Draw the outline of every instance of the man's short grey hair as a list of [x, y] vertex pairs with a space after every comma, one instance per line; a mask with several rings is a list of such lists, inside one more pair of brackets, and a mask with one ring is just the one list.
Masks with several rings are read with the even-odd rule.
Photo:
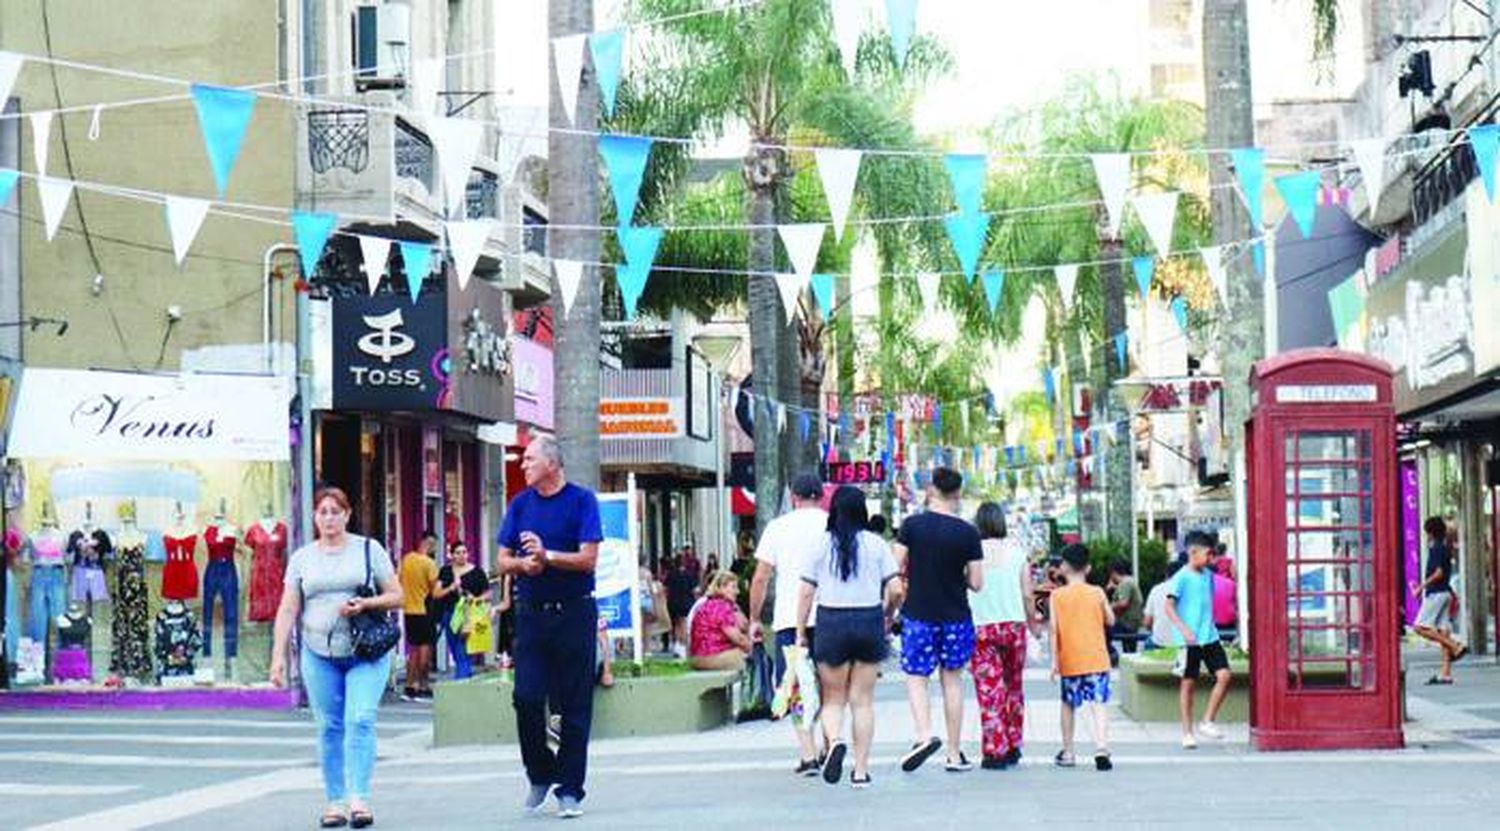
[[555, 437], [550, 435], [540, 435], [533, 439], [532, 444], [536, 446], [539, 453], [559, 467], [564, 467], [564, 459], [561, 445]]

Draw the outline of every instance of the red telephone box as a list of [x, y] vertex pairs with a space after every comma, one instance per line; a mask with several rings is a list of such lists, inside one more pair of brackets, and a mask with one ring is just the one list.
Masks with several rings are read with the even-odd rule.
[[1247, 432], [1250, 519], [1249, 584], [1251, 595], [1251, 740], [1259, 751], [1403, 747], [1399, 682], [1398, 599], [1399, 542], [1395, 520], [1398, 507], [1392, 372], [1387, 364], [1367, 356], [1330, 349], [1308, 349], [1282, 354], [1257, 364], [1252, 373], [1254, 404]]

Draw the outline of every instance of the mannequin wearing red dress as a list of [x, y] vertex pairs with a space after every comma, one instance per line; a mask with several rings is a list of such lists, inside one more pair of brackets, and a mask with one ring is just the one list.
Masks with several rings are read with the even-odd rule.
[[195, 559], [198, 536], [188, 528], [183, 510], [179, 502], [176, 509], [173, 528], [163, 534], [163, 544], [167, 554], [167, 561], [162, 572], [162, 597], [166, 599], [187, 600], [197, 598], [199, 589], [199, 577]]
[[263, 517], [247, 530], [244, 541], [252, 552], [252, 570], [247, 620], [251, 622], [269, 622], [274, 620], [281, 600], [288, 542], [288, 531], [285, 524], [274, 518], [269, 504]]

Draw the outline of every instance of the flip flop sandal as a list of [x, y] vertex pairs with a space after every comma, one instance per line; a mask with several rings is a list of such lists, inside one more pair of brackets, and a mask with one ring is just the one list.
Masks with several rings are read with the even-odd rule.
[[319, 828], [325, 829], [342, 828], [348, 825], [349, 819], [341, 809], [329, 809], [322, 814], [319, 820]]
[[1096, 770], [1103, 772], [1112, 770], [1113, 766], [1110, 754], [1106, 751], [1102, 751], [1095, 754], [1094, 759]]
[[362, 829], [374, 825], [374, 818], [372, 813], [367, 810], [352, 810], [350, 814], [349, 824], [351, 828]]
[[1064, 751], [1059, 751], [1054, 758], [1054, 765], [1060, 768], [1072, 768], [1076, 766], [1076, 760], [1074, 756]]
[[1425, 682], [1425, 685], [1452, 685], [1454, 682], [1452, 678], [1445, 679], [1435, 675]]

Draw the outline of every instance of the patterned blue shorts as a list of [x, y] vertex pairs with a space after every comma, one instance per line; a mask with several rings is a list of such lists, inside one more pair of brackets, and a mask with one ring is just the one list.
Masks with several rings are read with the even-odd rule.
[[946, 670], [957, 670], [967, 666], [974, 652], [976, 637], [975, 627], [970, 621], [935, 623], [921, 621], [902, 615], [902, 648], [901, 664], [904, 674], [928, 677], [941, 665]]
[[1111, 677], [1109, 672], [1101, 673], [1062, 677], [1060, 681], [1060, 692], [1062, 703], [1075, 710], [1088, 700], [1107, 705], [1111, 698]]

